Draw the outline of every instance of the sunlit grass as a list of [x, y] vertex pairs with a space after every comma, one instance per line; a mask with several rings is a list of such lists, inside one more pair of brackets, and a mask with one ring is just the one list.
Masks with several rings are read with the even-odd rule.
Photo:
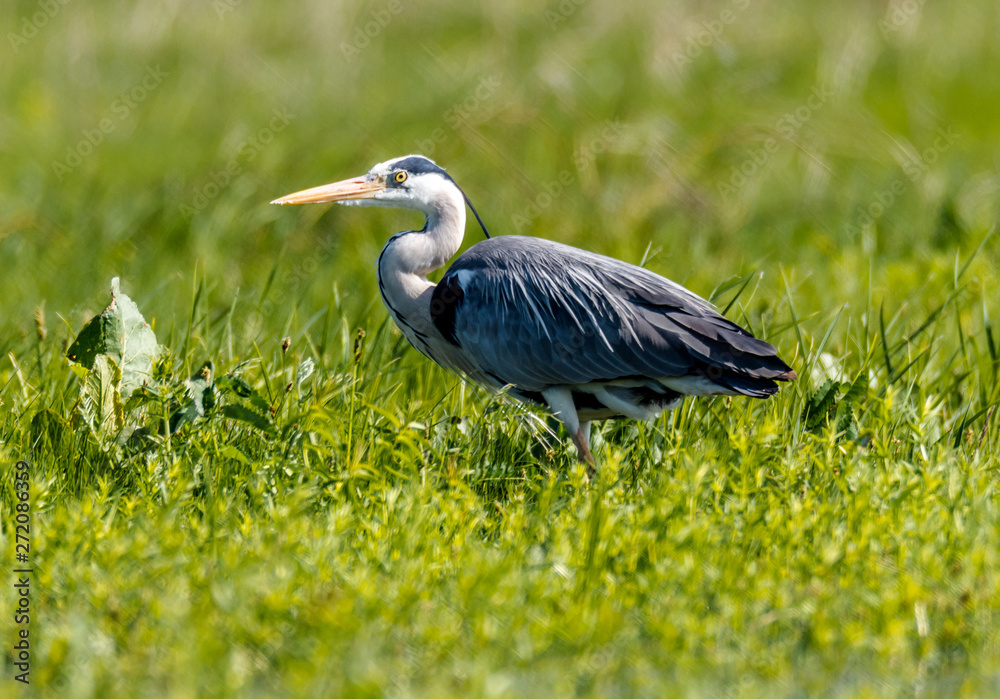
[[[1000, 690], [1000, 431], [996, 313], [1000, 307], [997, 150], [998, 17], [992, 4], [751, 3], [508, 4], [408, 3], [194, 4], [178, 0], [150, 5], [65, 3], [23, 43], [7, 39], [0, 67], [0, 458], [32, 463], [32, 684], [44, 696], [626, 695], [749, 696], [989, 696]], [[690, 400], [652, 424], [608, 422], [594, 436], [600, 474], [590, 482], [563, 434], [552, 434], [543, 414], [496, 400], [427, 362], [394, 330], [378, 298], [373, 263], [389, 234], [421, 223], [405, 212], [267, 206], [276, 196], [366, 171], [375, 162], [421, 150], [451, 171], [495, 234], [536, 234], [636, 262], [683, 283], [779, 347], [801, 378], [770, 400]], [[81, 409], [81, 381], [64, 354], [86, 321], [106, 305], [113, 275], [139, 306], [162, 345], [155, 387], [123, 404], [126, 423], [146, 430], [131, 442], [89, 427]], [[211, 361], [218, 402], [200, 418], [167, 429], [192, 398], [187, 381]], [[22, 39], [41, 5], [27, 0], [4, 4], [0, 17]], [[13, 553], [12, 476], [0, 484], [4, 550]], [[4, 615], [3, 687], [13, 688], [13, 618]]]

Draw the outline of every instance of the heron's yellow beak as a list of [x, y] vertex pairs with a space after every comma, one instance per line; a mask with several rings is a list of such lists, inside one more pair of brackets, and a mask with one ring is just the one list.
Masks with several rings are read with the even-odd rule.
[[337, 202], [374, 198], [377, 193], [384, 190], [386, 186], [384, 182], [379, 180], [370, 181], [362, 177], [358, 177], [297, 192], [272, 201], [271, 204], [283, 205], [288, 204], [303, 204]]

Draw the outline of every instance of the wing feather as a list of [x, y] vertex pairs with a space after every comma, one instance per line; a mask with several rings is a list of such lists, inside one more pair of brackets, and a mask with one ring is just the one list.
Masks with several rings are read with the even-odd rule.
[[794, 372], [777, 357], [775, 348], [719, 314], [709, 303], [675, 283], [637, 266], [542, 239], [505, 235], [480, 242], [455, 261], [435, 291], [432, 309], [433, 320], [444, 336], [465, 350], [474, 362], [501, 381], [527, 391], [540, 391], [554, 385], [568, 385], [627, 379], [662, 379], [694, 376], [707, 378], [723, 391], [765, 396], [777, 390], [774, 381], [796, 378]]

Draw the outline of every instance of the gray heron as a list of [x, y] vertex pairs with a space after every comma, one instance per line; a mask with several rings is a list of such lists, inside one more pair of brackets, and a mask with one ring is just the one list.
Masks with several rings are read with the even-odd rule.
[[[570, 433], [580, 460], [594, 466], [590, 445], [590, 422], [610, 418], [649, 419], [678, 404], [684, 396], [737, 395], [765, 398], [778, 392], [777, 382], [797, 379], [796, 373], [778, 357], [775, 348], [719, 314], [709, 302], [662, 276], [622, 261], [544, 239], [514, 235], [491, 237], [468, 197], [445, 170], [423, 155], [409, 155], [377, 164], [363, 176], [301, 191], [275, 200], [273, 204], [333, 203], [412, 209], [426, 216], [423, 228], [393, 234], [377, 260], [378, 289], [391, 316], [411, 344], [431, 360], [495, 391], [505, 391], [517, 400], [546, 406]], [[468, 204], [487, 237], [456, 259], [437, 285], [425, 275], [443, 266], [462, 245]]]

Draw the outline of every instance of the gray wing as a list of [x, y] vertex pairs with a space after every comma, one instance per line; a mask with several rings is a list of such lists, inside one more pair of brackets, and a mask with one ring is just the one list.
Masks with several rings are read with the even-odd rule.
[[639, 267], [543, 239], [505, 235], [479, 243], [456, 260], [434, 291], [431, 312], [435, 325], [448, 340], [463, 349], [477, 365], [502, 384], [512, 384], [524, 391], [540, 391], [550, 386], [620, 380], [695, 377], [711, 381], [721, 391], [763, 396], [777, 391], [774, 381], [795, 378], [794, 372], [776, 356], [776, 349], [718, 314], [709, 303], [667, 279]]

